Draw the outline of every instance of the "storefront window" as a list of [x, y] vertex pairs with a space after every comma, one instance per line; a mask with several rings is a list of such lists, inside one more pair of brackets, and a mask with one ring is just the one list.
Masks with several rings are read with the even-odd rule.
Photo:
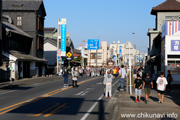
[[171, 72], [171, 74], [180, 74], [180, 61], [168, 61], [168, 70], [172, 71]]

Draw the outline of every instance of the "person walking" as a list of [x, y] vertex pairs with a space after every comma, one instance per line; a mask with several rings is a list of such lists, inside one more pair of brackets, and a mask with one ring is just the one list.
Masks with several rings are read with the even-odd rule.
[[167, 80], [168, 82], [167, 89], [171, 91], [171, 83], [173, 80], [171, 73], [171, 72], [172, 71], [168, 70]]
[[114, 79], [116, 77], [117, 71], [116, 67], [114, 65], [113, 73]]
[[165, 73], [161, 72], [160, 77], [159, 76], [156, 82], [157, 84], [158, 96], [159, 102], [158, 100], [159, 105], [160, 103], [163, 104], [164, 99], [164, 95], [166, 88], [167, 83], [168, 85], [167, 80], [164, 76], [164, 74]]
[[125, 79], [124, 81], [126, 74], [127, 74], [125, 69], [123, 64], [122, 66], [121, 64], [121, 69], [119, 70], [120, 82], [120, 91], [123, 91], [124, 89], [124, 83]]
[[143, 85], [143, 81], [139, 74], [137, 76], [137, 80], [136, 78], [134, 82], [135, 96], [135, 102], [137, 102], [137, 97], [139, 97], [138, 102], [142, 101], [141, 100], [141, 94], [142, 90], [141, 90]]
[[103, 83], [105, 86], [105, 97], [108, 98], [108, 92], [109, 94], [109, 98], [111, 98], [112, 90], [112, 85], [113, 75], [111, 73], [109, 69], [107, 72], [108, 73], [104, 75], [104, 79]]
[[68, 81], [69, 71], [67, 67], [65, 67], [63, 71], [64, 83], [64, 87], [67, 88], [68, 86]]
[[151, 93], [151, 88], [153, 88], [153, 83], [151, 78], [150, 77], [149, 73], [147, 73], [146, 76], [146, 78], [144, 78], [143, 87], [144, 92], [145, 90], [145, 95], [146, 99], [145, 102], [146, 104], [150, 101], [148, 101], [150, 93]]
[[78, 73], [75, 69], [75, 67], [72, 72], [72, 85], [74, 89], [76, 87], [77, 89], [77, 83], [78, 77]]

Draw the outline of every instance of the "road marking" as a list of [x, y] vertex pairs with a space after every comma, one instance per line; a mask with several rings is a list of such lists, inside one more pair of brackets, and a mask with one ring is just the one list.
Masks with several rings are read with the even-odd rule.
[[44, 113], [45, 113], [59, 105], [61, 103], [57, 103], [53, 106], [52, 106], [49, 108], [38, 114], [34, 115], [31, 116], [37, 116], [35, 117], [40, 116]]
[[78, 96], [82, 94], [83, 93], [85, 92], [83, 91], [80, 92], [76, 94]]
[[[4, 114], [18, 108], [31, 103], [38, 101], [47, 97], [49, 97], [56, 94], [72, 88], [72, 86], [64, 89], [62, 89], [62, 88], [49, 92], [37, 97], [24, 101], [20, 102], [4, 108], [0, 109], [0, 111], [4, 111], [2, 112], [0, 112], [0, 115]], [[78, 82], [78, 85], [88, 82], [101, 78], [102, 78], [102, 76], [100, 77], [95, 78], [80, 82], [79, 84]], [[8, 109], [10, 110], [7, 110]]]
[[0, 95], [6, 94], [9, 93], [17, 91], [18, 90], [11, 90], [13, 91], [8, 91], [0, 93]]
[[101, 99], [102, 99], [104, 95], [101, 95], [98, 99], [98, 101], [93, 104], [93, 105], [87, 112], [80, 120], [85, 120], [96, 106]]
[[[104, 96], [104, 94], [102, 94], [98, 99], [92, 106], [86, 113], [80, 120], [86, 120], [86, 119], [96, 106], [99, 102]], [[112, 86], [112, 87], [118, 82], [120, 81], [116, 81]]]
[[54, 114], [60, 109], [66, 107], [67, 103], [64, 104], [59, 106], [55, 109], [53, 110], [49, 113], [43, 116], [44, 117], [48, 117]]
[[85, 91], [84, 93], [79, 96], [83, 96], [88, 95], [86, 94], [90, 92], [89, 91]]

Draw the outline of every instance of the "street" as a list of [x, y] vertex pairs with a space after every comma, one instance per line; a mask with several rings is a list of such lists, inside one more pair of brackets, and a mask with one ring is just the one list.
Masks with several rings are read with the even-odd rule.
[[[9, 92], [0, 92], [0, 120], [20, 120], [18, 119], [27, 120], [56, 120], [54, 119], [63, 120], [105, 120], [109, 113], [106, 113], [106, 109], [109, 99], [104, 98], [104, 94], [103, 76], [98, 77], [80, 77], [78, 83], [78, 88], [72, 88], [71, 86], [68, 88], [63, 88], [63, 80], [59, 80], [42, 83], [27, 85], [17, 88], [13, 90], [9, 90]], [[117, 89], [119, 83], [118, 79], [114, 79], [113, 84], [113, 92]], [[71, 80], [69, 80], [69, 84], [71, 84]]]

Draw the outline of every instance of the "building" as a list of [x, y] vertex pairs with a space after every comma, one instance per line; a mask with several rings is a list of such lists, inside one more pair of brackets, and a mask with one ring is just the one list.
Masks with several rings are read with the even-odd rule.
[[20, 29], [29, 35], [33, 38], [31, 46], [30, 55], [39, 59], [39, 60], [34, 63], [29, 63], [31, 64], [27, 66], [33, 66], [34, 71], [33, 69], [31, 72], [31, 74], [39, 76], [42, 76], [44, 73], [44, 64], [45, 62], [43, 58], [43, 52], [44, 34], [44, 21], [46, 14], [45, 8], [42, 0], [3, 0], [3, 14], [8, 16], [11, 18], [12, 24]]
[[[2, 61], [3, 63], [1, 67], [0, 68], [3, 74], [2, 75], [2, 80], [5, 81], [9, 80], [10, 79], [17, 80], [23, 78], [28, 78], [36, 76], [38, 76], [38, 71], [36, 71], [37, 67], [36, 69], [35, 63], [43, 60], [41, 59], [40, 59], [31, 55], [30, 56], [32, 42], [33, 38], [29, 35], [17, 27], [13, 25], [10, 17], [8, 16], [4, 16], [3, 14], [2, 29], [3, 27], [2, 32], [3, 33], [2, 40]], [[43, 70], [42, 73], [43, 74], [45, 70]]]
[[98, 49], [100, 50], [95, 51], [97, 50], [87, 50], [87, 48], [84, 49], [86, 49], [85, 52], [86, 53], [88, 53], [88, 61], [87, 62], [88, 66], [102, 66], [107, 65], [107, 61], [108, 51], [108, 45], [106, 41], [102, 41], [101, 44], [100, 48]]
[[[127, 66], [129, 66], [129, 54], [130, 56], [132, 65], [135, 66], [137, 66], [139, 63], [140, 61], [140, 65], [142, 65], [144, 61], [144, 58], [146, 54], [139, 53], [139, 51], [134, 48], [130, 42], [126, 42], [125, 44], [121, 44], [119, 40], [117, 43], [117, 45], [114, 41], [113, 43], [108, 45], [106, 41], [102, 41], [101, 44], [100, 49], [96, 51], [97, 50], [87, 50], [87, 44], [85, 47], [85, 53], [88, 53], [88, 66], [119, 66], [123, 64]], [[136, 58], [137, 54], [139, 59]], [[139, 55], [139, 54], [140, 54], [140, 58]]]
[[136, 53], [136, 48], [135, 50], [130, 42], [126, 42], [125, 44], [121, 44], [119, 40], [116, 45], [114, 41], [113, 44], [109, 44], [108, 57], [109, 60], [113, 59], [112, 60], [114, 61], [114, 65], [117, 65], [115, 66], [123, 64], [128, 66], [129, 64], [129, 54], [130, 52], [130, 56], [132, 65], [135, 65], [134, 60]]
[[180, 27], [180, 22], [178, 21], [169, 21], [165, 23], [162, 30], [161, 52], [161, 71], [163, 71], [167, 77], [167, 71], [170, 70], [173, 78], [174, 79], [173, 83], [177, 83], [180, 84], [180, 79], [179, 81], [180, 75], [180, 30], [179, 25]]
[[[180, 23], [174, 21], [179, 21], [180, 17], [180, 1], [178, 0], [167, 0], [161, 4], [157, 6], [152, 8], [151, 14], [156, 16], [156, 20], [155, 29], [150, 29], [148, 30], [149, 42], [148, 58], [147, 63], [147, 68], [151, 70], [151, 71], [155, 70], [157, 75], [159, 75], [161, 71], [165, 71], [167, 77], [167, 70], [171, 70], [172, 65], [175, 66], [174, 62], [171, 65], [171, 61], [173, 61], [176, 59], [178, 63], [178, 59], [179, 60], [177, 56], [180, 52], [176, 51], [171, 51], [170, 46], [171, 45], [173, 45], [170, 42], [174, 36], [171, 35], [178, 36], [178, 32], [177, 34], [173, 34], [175, 33], [175, 24], [179, 24]], [[171, 30], [168, 32], [171, 34], [167, 34], [165, 30], [169, 30], [167, 29]], [[168, 21], [170, 25], [169, 26], [165, 25], [168, 24]], [[174, 40], [178, 40], [176, 39], [174, 38]], [[168, 40], [169, 38], [169, 42]], [[169, 64], [168, 62], [169, 60]]]
[[[53, 74], [53, 71], [55, 67], [56, 65], [57, 67], [57, 49], [58, 51], [57, 46], [57, 35], [58, 37], [57, 29], [55, 28], [45, 28], [44, 30], [45, 34], [44, 43], [44, 56], [47, 61], [47, 66], [51, 74], [52, 72]], [[67, 33], [66, 36], [67, 40], [66, 38], [66, 49], [67, 51], [65, 52], [71, 52], [73, 55], [74, 51], [74, 46], [72, 40], [70, 38], [70, 33]], [[61, 65], [63, 65], [63, 66], [68, 64], [67, 57], [63, 57], [62, 62], [61, 60]], [[61, 45], [61, 40], [58, 42], [60, 42], [59, 44]], [[60, 46], [59, 50], [62, 47]]]

